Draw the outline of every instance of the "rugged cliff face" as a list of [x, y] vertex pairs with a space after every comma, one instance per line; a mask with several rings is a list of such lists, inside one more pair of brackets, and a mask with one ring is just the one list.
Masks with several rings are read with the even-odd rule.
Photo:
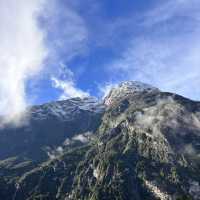
[[14, 199], [18, 200], [29, 199], [56, 199], [111, 200], [150, 200], [191, 199], [200, 200], [200, 104], [198, 103], [174, 94], [161, 92], [156, 88], [136, 82], [126, 82], [113, 89], [105, 99], [103, 104], [91, 99], [74, 99], [62, 102], [58, 102], [31, 108], [30, 123], [23, 127], [16, 129], [8, 127], [1, 131], [0, 146], [0, 154], [1, 158], [0, 165], [0, 199]]

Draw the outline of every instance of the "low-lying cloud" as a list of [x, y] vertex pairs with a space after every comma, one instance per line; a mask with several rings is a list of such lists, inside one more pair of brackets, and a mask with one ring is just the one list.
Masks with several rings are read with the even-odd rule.
[[21, 0], [17, 1], [9, 0], [2, 0], [0, 3], [0, 37], [1, 41], [0, 46], [0, 109], [0, 115], [6, 115], [4, 122], [12, 120], [16, 121], [18, 119], [19, 113], [23, 112], [26, 105], [26, 92], [25, 94], [26, 81], [30, 78], [39, 73], [42, 68], [42, 64], [47, 54], [46, 49], [44, 45], [43, 38], [44, 37], [43, 33], [39, 27], [37, 21], [38, 14], [43, 6], [44, 0]]
[[[17, 1], [7, 0], [0, 1], [0, 37], [1, 41], [0, 48], [0, 104], [0, 116], [3, 115], [4, 119], [1, 123], [1, 125], [8, 122], [20, 122], [28, 102], [31, 102], [27, 98], [26, 87], [29, 80], [33, 82], [38, 81], [38, 77], [42, 77], [43, 73], [50, 78], [51, 78], [53, 87], [63, 92], [59, 99], [62, 99], [76, 96], [83, 97], [89, 94], [77, 88], [72, 74], [65, 74], [64, 79], [57, 76], [60, 67], [57, 65], [62, 61], [63, 57], [66, 63], [76, 56], [86, 51], [87, 46], [86, 44], [88, 35], [86, 26], [83, 19], [67, 4], [54, 0], [48, 2], [45, 0], [21, 0]], [[66, 4], [62, 7], [62, 3]], [[30, 88], [33, 90], [36, 88]], [[37, 96], [37, 94], [32, 95]]]

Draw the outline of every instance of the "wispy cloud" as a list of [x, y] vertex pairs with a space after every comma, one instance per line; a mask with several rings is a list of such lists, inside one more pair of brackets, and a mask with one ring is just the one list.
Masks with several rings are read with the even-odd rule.
[[112, 82], [108, 82], [104, 84], [100, 84], [98, 85], [99, 97], [103, 99], [108, 95], [111, 90], [112, 89], [118, 86], [116, 85], [118, 84], [116, 84]]
[[198, 0], [170, 0], [166, 2], [167, 1], [163, 2], [162, 0], [160, 1], [158, 1], [158, 3], [153, 10], [151, 10], [145, 14], [145, 20], [144, 24], [149, 25], [153, 25], [170, 20], [174, 20], [174, 17], [190, 17], [194, 20], [198, 20], [200, 19], [199, 12], [200, 5]]
[[43, 33], [38, 26], [37, 21], [37, 15], [43, 7], [44, 0], [22, 0], [16, 1], [8, 0], [4, 0], [0, 2], [0, 41], [1, 39], [0, 48], [0, 69], [1, 73], [0, 84], [0, 115], [7, 115], [6, 121], [12, 119], [17, 119], [16, 114], [19, 114], [25, 108], [26, 102], [25, 85], [27, 80], [31, 77], [35, 75], [41, 70], [43, 61], [47, 55], [47, 51], [44, 45], [43, 40]]
[[79, 97], [81, 98], [88, 97], [89, 95], [89, 93], [82, 90], [77, 87], [74, 79], [74, 75], [72, 71], [66, 66], [61, 63], [60, 66], [60, 73], [59, 77], [52, 76], [51, 78], [52, 84], [53, 87], [60, 90], [61, 92], [61, 96], [60, 94], [59, 100], [63, 100], [75, 97]]
[[90, 94], [76, 87], [75, 83], [73, 81], [69, 81], [65, 80], [65, 81], [58, 79], [54, 77], [52, 77], [52, 79], [53, 87], [54, 87], [62, 91], [62, 93], [60, 97], [59, 96], [59, 100], [63, 100], [71, 98], [78, 97], [82, 98], [90, 96], [88, 95]]
[[62, 61], [64, 57], [65, 62], [70, 61], [74, 57], [83, 53], [84, 54], [87, 50], [88, 33], [87, 26], [84, 20], [72, 6], [70, 6], [70, 1], [64, 2], [66, 1], [59, 1], [53, 0], [48, 2], [46, 6], [46, 11], [41, 18], [43, 28], [46, 33], [46, 44], [50, 52], [49, 61], [50, 59], [51, 64], [56, 64]]
[[88, 32], [87, 25], [84, 20], [79, 14], [73, 5], [70, 1], [67, 2], [54, 0], [48, 3], [46, 12], [41, 19], [43, 27], [46, 33], [46, 44], [48, 48], [49, 52], [48, 63], [48, 67], [47, 71], [52, 83], [52, 87], [61, 91], [62, 93], [59, 98], [60, 100], [75, 97], [84, 97], [89, 95], [89, 94], [76, 87], [76, 83], [74, 76], [73, 69], [71, 70], [68, 66], [72, 59], [83, 54], [87, 53]]
[[115, 68], [117, 75], [120, 74], [120, 79], [133, 79], [150, 83], [164, 90], [178, 93], [195, 99], [199, 99], [200, 93], [199, 84], [200, 86], [200, 58], [199, 54], [200, 50], [200, 37], [199, 39], [200, 31], [200, 15], [198, 11], [200, 8], [200, 3], [196, 0], [171, 0], [165, 3], [161, 3], [152, 10], [144, 14], [142, 18], [135, 25], [139, 25], [143, 31], [139, 36], [134, 36], [132, 40], [128, 46], [126, 51], [122, 53], [121, 58], [120, 58], [112, 63], [111, 69]]

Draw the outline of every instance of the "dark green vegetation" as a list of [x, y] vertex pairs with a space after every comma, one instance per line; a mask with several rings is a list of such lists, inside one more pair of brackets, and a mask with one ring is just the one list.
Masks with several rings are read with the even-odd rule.
[[[180, 96], [155, 90], [156, 91], [142, 91], [124, 95], [120, 98], [112, 99], [112, 103], [104, 109], [102, 105], [94, 104], [101, 109], [80, 109], [76, 106], [66, 114], [70, 116], [67, 121], [49, 116], [44, 119], [38, 118], [22, 128], [9, 128], [1, 130], [0, 147], [0, 200], [52, 200], [56, 199], [67, 200], [155, 200], [159, 199], [164, 200], [200, 200], [200, 103], [189, 100]], [[29, 142], [23, 143], [24, 139]]]

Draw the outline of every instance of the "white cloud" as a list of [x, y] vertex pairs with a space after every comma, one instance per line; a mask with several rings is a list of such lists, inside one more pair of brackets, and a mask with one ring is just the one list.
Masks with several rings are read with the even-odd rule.
[[82, 134], [80, 134], [75, 136], [72, 138], [72, 139], [76, 141], [79, 141], [83, 143], [87, 143], [89, 140], [89, 139], [86, 135]]
[[[0, 46], [0, 101], [0, 115], [6, 116], [5, 121], [20, 119], [27, 103], [31, 100], [26, 98], [26, 82], [31, 79], [33, 87], [36, 82], [42, 78], [43, 73], [47, 76], [57, 76], [59, 72], [56, 65], [64, 59], [66, 63], [68, 62], [77, 55], [79, 55], [87, 51], [87, 41], [88, 35], [87, 28], [83, 20], [74, 9], [69, 6], [67, 2], [59, 2], [55, 0], [50, 1], [42, 0], [21, 0], [17, 1], [7, 0], [2, 0], [0, 3], [0, 37], [1, 41]], [[63, 90], [64, 92], [61, 98], [66, 98], [74, 96], [85, 96], [87, 93], [75, 88], [75, 84], [73, 80], [64, 81], [54, 78], [54, 86], [59, 89]], [[42, 26], [38, 24], [38, 16], [39, 14], [42, 21]], [[43, 60], [47, 61], [46, 67], [44, 69]], [[66, 4], [63, 7], [62, 3]], [[67, 74], [68, 77], [72, 75]], [[33, 93], [34, 97], [37, 95]]]
[[149, 83], [154, 85], [164, 90], [178, 93], [194, 99], [200, 99], [200, 58], [199, 54], [200, 50], [200, 37], [199, 39], [200, 31], [200, 15], [199, 13], [200, 5], [199, 1], [195, 0], [188, 1], [186, 0], [174, 0], [161, 4], [157, 7], [149, 12], [144, 14], [141, 26], [145, 31], [138, 37], [134, 37], [130, 43], [126, 51], [122, 53], [121, 58], [115, 61], [111, 66], [112, 74], [113, 76], [113, 67], [119, 75], [123, 74], [123, 79], [132, 79]]
[[47, 53], [43, 41], [43, 33], [38, 26], [37, 21], [37, 15], [42, 8], [44, 1], [42, 0], [20, 0], [16, 1], [10, 0], [2, 0], [0, 3], [0, 70], [0, 114], [7, 115], [7, 121], [12, 116], [13, 119], [17, 119], [15, 114], [22, 112], [25, 107], [26, 103], [25, 84], [28, 79], [33, 76], [40, 72], [42, 67], [42, 63]]
[[75, 83], [73, 81], [69, 80], [61, 80], [54, 77], [52, 77], [52, 79], [53, 87], [54, 87], [62, 91], [63, 91], [60, 97], [59, 96], [59, 100], [63, 100], [75, 97], [79, 97], [81, 98], [90, 96], [88, 95], [90, 94], [76, 87]]
[[70, 7], [70, 2], [52, 0], [47, 3], [45, 15], [44, 13], [43, 18], [44, 22], [45, 20], [44, 27], [45, 31], [46, 29], [48, 39], [47, 44], [49, 48], [51, 62], [55, 62], [54, 63], [62, 61], [63, 57], [64, 57], [65, 62], [70, 61], [74, 57], [81, 54], [86, 52], [87, 50], [88, 33], [87, 26], [84, 20], [73, 7]]
[[59, 98], [59, 100], [63, 100], [75, 97], [79, 97], [81, 98], [90, 96], [89, 93], [86, 92], [76, 87], [75, 81], [74, 79], [74, 75], [72, 71], [66, 66], [61, 63], [60, 65], [59, 72], [60, 70], [59, 76], [58, 78], [54, 76], [51, 77], [52, 85], [53, 87], [62, 91], [62, 93]]
[[74, 58], [78, 55], [83, 54], [87, 52], [88, 32], [87, 26], [84, 20], [73, 7], [70, 6], [70, 2], [59, 2], [55, 0], [50, 2], [49, 1], [45, 15], [42, 17], [45, 22], [45, 26], [44, 27], [47, 33], [47, 45], [49, 49], [49, 70], [52, 83], [52, 87], [53, 87], [63, 92], [58, 99], [61, 100], [70, 98], [75, 97], [85, 97], [90, 95], [88, 93], [76, 87], [74, 75], [72, 71], [66, 66], [63, 63], [67, 64]]
[[102, 84], [98, 86], [99, 94], [99, 96], [103, 99], [108, 95], [111, 90], [112, 89], [118, 86], [117, 85], [117, 84], [111, 82], [107, 82], [109, 83]]

